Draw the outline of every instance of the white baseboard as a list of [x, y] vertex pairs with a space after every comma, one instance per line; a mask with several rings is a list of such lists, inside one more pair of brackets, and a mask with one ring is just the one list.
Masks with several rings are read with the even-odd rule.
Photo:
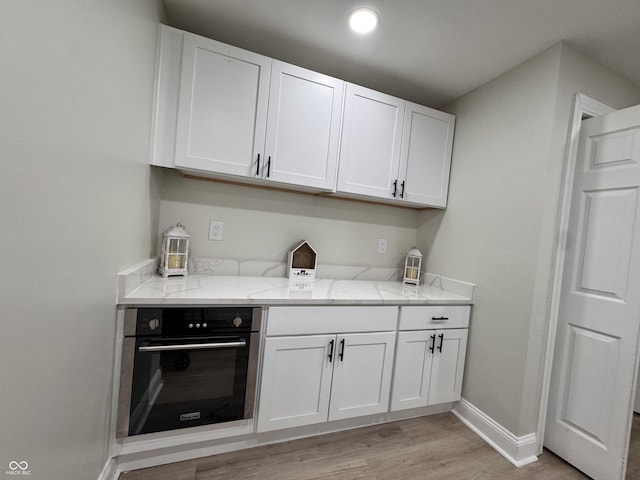
[[96, 480], [117, 480], [121, 472], [119, 468], [116, 460], [112, 457], [107, 460], [100, 474]]
[[466, 400], [462, 398], [453, 410], [454, 414], [466, 425], [508, 460], [517, 467], [523, 466], [533, 462], [537, 461], [538, 444], [534, 433], [518, 437]]

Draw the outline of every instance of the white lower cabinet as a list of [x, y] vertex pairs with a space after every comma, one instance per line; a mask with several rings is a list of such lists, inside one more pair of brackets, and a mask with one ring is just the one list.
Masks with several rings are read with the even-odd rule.
[[336, 355], [334, 362], [331, 398], [329, 409], [329, 421], [385, 412], [389, 410], [389, 403], [394, 354], [395, 332], [380, 332], [365, 334], [350, 334], [337, 336]]
[[257, 430], [261, 432], [385, 412], [389, 409], [390, 388], [394, 354], [395, 332], [376, 332], [329, 335], [267, 337], [264, 346], [263, 369]]
[[441, 403], [456, 401], [460, 399], [461, 393], [467, 342], [468, 330], [463, 329], [459, 330], [439, 330], [435, 332], [438, 345], [433, 356], [431, 372], [430, 387], [428, 398], [428, 405], [433, 405]]
[[328, 358], [331, 348], [335, 348], [335, 335], [313, 335], [315, 336], [285, 337], [272, 337], [265, 340], [264, 349], [262, 382], [260, 392], [259, 414], [257, 428], [259, 432], [311, 424], [326, 421], [329, 405], [333, 365]]
[[257, 424], [257, 432], [263, 432], [407, 409], [454, 402], [460, 399], [466, 350], [470, 309], [468, 305], [446, 306], [292, 306], [269, 307], [265, 331]]
[[456, 401], [460, 399], [465, 360], [468, 329], [445, 329], [439, 330], [399, 331], [391, 405], [391, 411]]

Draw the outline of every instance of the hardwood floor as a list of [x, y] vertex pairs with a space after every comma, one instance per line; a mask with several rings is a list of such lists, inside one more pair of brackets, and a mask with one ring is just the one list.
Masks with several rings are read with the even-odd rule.
[[366, 480], [498, 480], [503, 479], [564, 480], [588, 478], [546, 449], [537, 462], [517, 469], [450, 413], [419, 418], [260, 447], [130, 472], [121, 475], [120, 480]]

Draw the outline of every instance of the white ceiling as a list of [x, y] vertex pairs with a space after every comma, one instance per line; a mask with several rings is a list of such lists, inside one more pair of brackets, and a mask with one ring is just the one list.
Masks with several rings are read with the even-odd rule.
[[[437, 108], [497, 76], [562, 40], [592, 58], [612, 68], [640, 86], [640, 0], [164, 0], [170, 25], [269, 56]], [[380, 14], [380, 26], [374, 33], [364, 36], [349, 32], [347, 15], [359, 6], [370, 6]]]

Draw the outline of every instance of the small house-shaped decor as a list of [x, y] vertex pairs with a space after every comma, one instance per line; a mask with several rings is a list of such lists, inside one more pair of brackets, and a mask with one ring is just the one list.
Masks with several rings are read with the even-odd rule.
[[308, 242], [304, 241], [288, 253], [288, 279], [305, 280], [315, 280], [316, 276], [317, 255], [314, 249], [310, 246]]

